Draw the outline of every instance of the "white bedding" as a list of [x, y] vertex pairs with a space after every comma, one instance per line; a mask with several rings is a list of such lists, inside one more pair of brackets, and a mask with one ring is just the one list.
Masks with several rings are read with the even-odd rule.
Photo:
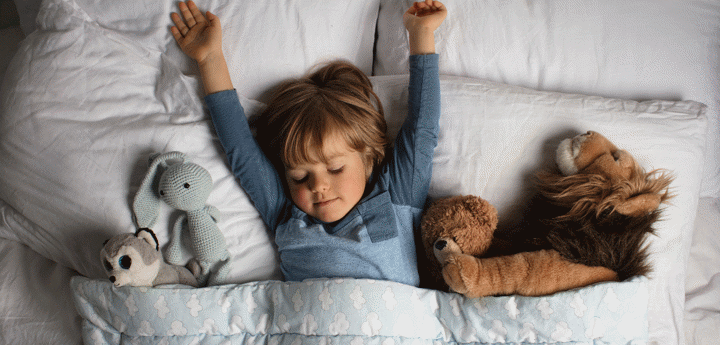
[[[61, 137], [36, 137], [12, 148], [13, 152], [41, 154], [42, 161], [21, 160], [25, 168], [0, 183], [22, 178], [24, 185], [13, 184], [12, 196], [3, 193], [2, 236], [13, 241], [0, 240], [0, 272], [19, 277], [12, 285], [0, 285], [0, 292], [15, 297], [2, 304], [2, 330], [15, 325], [12, 310], [21, 305], [42, 331], [32, 334], [14, 332], [0, 340], [5, 343], [27, 343], [39, 338], [51, 343], [77, 343], [79, 320], [66, 299], [55, 305], [58, 295], [68, 298], [70, 290], [61, 287], [74, 272], [38, 256], [36, 252], [92, 277], [103, 276], [93, 259], [97, 253], [81, 250], [105, 239], [109, 234], [133, 229], [127, 204], [145, 169], [144, 157], [148, 152], [187, 147], [217, 178], [212, 203], [224, 207], [225, 229], [232, 229], [237, 282], [279, 278], [271, 239], [220, 159], [216, 142], [202, 112], [197, 79], [190, 64], [183, 60], [166, 31], [169, 20], [162, 15], [174, 6], [152, 0], [142, 21], [100, 14], [135, 13], [133, 7], [111, 12], [81, 1], [47, 1], [39, 23], [51, 31], [34, 33], [22, 47], [19, 55], [32, 60], [33, 76], [46, 77], [42, 82], [14, 79], [14, 85], [41, 85], [44, 90], [21, 89], [37, 97], [36, 108], [24, 113], [28, 130], [42, 130], [50, 122], [59, 133], [74, 135], [73, 151], [53, 151], [53, 146], [71, 143]], [[490, 1], [454, 13], [473, 20], [479, 12], [491, 18], [476, 31], [484, 34], [482, 47], [454, 43], [471, 41], [467, 33], [450, 24], [437, 36], [447, 73], [486, 78], [536, 88], [635, 99], [693, 99], [708, 104], [710, 152], [707, 159], [703, 192], [693, 238], [690, 225], [681, 236], [665, 238], [661, 271], [671, 283], [656, 285], [655, 300], [659, 315], [672, 315], [650, 326], [650, 339], [659, 344], [704, 344], [716, 341], [720, 324], [718, 271], [718, 251], [717, 220], [720, 214], [715, 192], [717, 154], [712, 154], [718, 140], [717, 1], [687, 1], [679, 14], [666, 13], [667, 8], [655, 5], [651, 15], [640, 10], [652, 2], [633, 2], [629, 5], [611, 2], [589, 6], [544, 6], [542, 2], [523, 10], [519, 1], [501, 6]], [[244, 51], [249, 55], [235, 54], [236, 72], [233, 76], [248, 109], [256, 109], [267, 89], [283, 77], [295, 76], [319, 61], [342, 56], [371, 71], [373, 62], [367, 58], [374, 42], [361, 40], [357, 46], [339, 45], [335, 51], [304, 49], [289, 58], [287, 53], [300, 47], [286, 44], [258, 46], [258, 41], [244, 35], [230, 49]], [[525, 173], [517, 168], [541, 165], [540, 161], [519, 161], [496, 166], [497, 171], [480, 171], [470, 179], [452, 183], [440, 167], [433, 195], [464, 191], [482, 193], [510, 213], [512, 197], [498, 197]], [[534, 132], [523, 133], [522, 139], [508, 143], [484, 131], [482, 159], [474, 162], [479, 168], [498, 158], [487, 156], [491, 140], [517, 156], [545, 154], [557, 138], [523, 118]], [[384, 2], [376, 15], [380, 14], [374, 73], [402, 73], [403, 46], [383, 35], [384, 15], [395, 8]], [[669, 15], [675, 20], [673, 35], [653, 35], [651, 40], [633, 25], [613, 26], [609, 25], [642, 12], [637, 22], [644, 31], [664, 24]], [[628, 135], [617, 134], [617, 139], [640, 153], [642, 163], [654, 167], [667, 167]], [[284, 27], [302, 27], [308, 37], [339, 26], [340, 20], [320, 28], [315, 20], [302, 24], [302, 18], [291, 17]], [[249, 15], [259, 21], [289, 17], [255, 10], [226, 25], [237, 30]], [[42, 189], [32, 190], [39, 177], [63, 206], [48, 203]], [[100, 173], [120, 177], [101, 186], [85, 184]], [[374, 14], [371, 4], [352, 18], [364, 24]], [[681, 198], [677, 208], [694, 211], [696, 201]], [[77, 127], [78, 114], [93, 119], [93, 127]], [[63, 175], [63, 171], [77, 173], [77, 168], [86, 169], [79, 182]], [[590, 129], [578, 122], [554, 134]], [[497, 179], [503, 168], [518, 174], [507, 181]], [[57, 289], [45, 289], [39, 282], [47, 279], [47, 272], [53, 272], [51, 282]], [[511, 117], [501, 133], [518, 134]], [[210, 5], [217, 12], [243, 12], [238, 8]], [[581, 48], [608, 41], [611, 33], [613, 38], [602, 50]], [[537, 21], [528, 26], [516, 25], [529, 16]], [[326, 46], [306, 38], [301, 46]], [[16, 60], [12, 72], [30, 67]], [[81, 24], [83, 35], [72, 36], [75, 24]], [[16, 231], [21, 223], [21, 229], [40, 228], [48, 232]], [[605, 60], [592, 60], [586, 55], [590, 50]], [[15, 109], [3, 108], [0, 117], [15, 113]], [[90, 240], [82, 245], [69, 245], [79, 238]], [[479, 56], [486, 62], [479, 64], [466, 59]], [[693, 215], [685, 215], [684, 224], [692, 223]], [[684, 290], [688, 292], [683, 323]], [[74, 200], [72, 195], [84, 195], [90, 199]], [[453, 45], [467, 50], [453, 54]], [[400, 64], [393, 72], [387, 61]], [[55, 313], [73, 315], [58, 320]], [[592, 9], [601, 10], [600, 23]], [[164, 221], [174, 220], [168, 209]], [[130, 69], [112, 68], [119, 62]], [[14, 103], [3, 97], [3, 107]], [[132, 113], [136, 114], [125, 122], [120, 119]], [[448, 0], [450, 10], [460, 6]], [[136, 31], [129, 30], [136, 24], [144, 24]], [[33, 251], [16, 242], [32, 245]], [[256, 62], [245, 69], [246, 60]], [[659, 140], [674, 140], [672, 134]], [[35, 290], [29, 299], [26, 290]], [[619, 123], [608, 124], [608, 131]]]
[[688, 344], [713, 344], [720, 338], [720, 237], [718, 233], [720, 221], [720, 199], [702, 198], [699, 204], [695, 231], [694, 231], [687, 274], [686, 287], [684, 334]]
[[80, 317], [75, 310], [69, 282], [77, 273], [41, 256], [26, 246], [15, 241], [0, 239], [0, 274], [5, 278], [0, 281], [0, 292], [2, 296], [0, 307], [0, 344], [78, 344], [80, 340]]

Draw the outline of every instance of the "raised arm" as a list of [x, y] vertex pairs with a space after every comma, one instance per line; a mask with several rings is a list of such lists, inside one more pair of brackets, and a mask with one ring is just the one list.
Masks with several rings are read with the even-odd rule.
[[206, 95], [221, 91], [234, 89], [222, 49], [222, 30], [219, 18], [207, 10], [204, 16], [192, 0], [186, 3], [180, 2], [178, 6], [182, 15], [173, 12], [170, 17], [176, 25], [171, 28], [171, 33], [184, 53], [197, 62]]
[[434, 33], [446, 16], [446, 8], [437, 1], [416, 2], [403, 16], [404, 23], [409, 32], [411, 57], [409, 58], [410, 76], [408, 91], [408, 115], [395, 141], [395, 147], [388, 167], [390, 175], [390, 190], [395, 202], [418, 208], [423, 208], [429, 188], [432, 171], [432, 158], [438, 139], [440, 108], [440, 92], [438, 62], [438, 55], [435, 54]]
[[224, 150], [233, 173], [252, 200], [256, 208], [267, 225], [274, 229], [287, 204], [283, 188], [282, 180], [269, 161], [263, 154], [251, 132], [237, 94], [233, 87], [222, 49], [222, 37], [220, 19], [208, 11], [206, 18], [192, 1], [178, 3], [181, 14], [172, 13], [171, 17], [176, 26], [170, 27], [173, 36], [184, 53], [197, 62], [206, 95], [205, 99], [216, 131]]

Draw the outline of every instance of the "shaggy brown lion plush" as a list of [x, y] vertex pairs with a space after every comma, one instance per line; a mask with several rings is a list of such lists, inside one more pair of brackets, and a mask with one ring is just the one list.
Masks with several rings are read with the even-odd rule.
[[[671, 179], [667, 174], [656, 171], [647, 173], [638, 165], [630, 154], [619, 149], [599, 133], [590, 132], [562, 141], [557, 151], [556, 161], [561, 172], [537, 174], [537, 185], [541, 198], [531, 206], [533, 218], [522, 231], [528, 237], [516, 243], [499, 240], [494, 237], [498, 212], [486, 201], [476, 196], [461, 196], [438, 200], [427, 209], [422, 221], [421, 239], [428, 260], [427, 264], [429, 275], [423, 275], [426, 287], [439, 288], [444, 284], [452, 290], [470, 297], [516, 294], [531, 296], [546, 295], [599, 282], [623, 280], [636, 275], [646, 275], [650, 270], [645, 240], [648, 235], [653, 233], [653, 224], [660, 215], [659, 206], [670, 197], [668, 190]], [[500, 255], [512, 251], [513, 246], [522, 249], [519, 253]]]

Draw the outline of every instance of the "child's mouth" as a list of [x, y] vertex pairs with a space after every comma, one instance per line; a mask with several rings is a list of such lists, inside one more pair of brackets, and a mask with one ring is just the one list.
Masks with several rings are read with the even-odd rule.
[[335, 198], [327, 200], [318, 202], [315, 203], [315, 206], [320, 207], [324, 207], [329, 205], [338, 199], [336, 198]]

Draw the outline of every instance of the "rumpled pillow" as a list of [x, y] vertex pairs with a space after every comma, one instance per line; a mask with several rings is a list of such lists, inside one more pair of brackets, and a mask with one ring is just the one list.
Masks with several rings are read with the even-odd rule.
[[[541, 90], [640, 100], [660, 99], [667, 100], [694, 100], [708, 105], [709, 138], [701, 196], [720, 198], [720, 63], [720, 7], [716, 2], [701, 0], [675, 1], [658, 0], [640, 1], [612, 0], [556, 0], [536, 1], [514, 0], [445, 0], [449, 15], [436, 32], [436, 45], [440, 58], [440, 74], [486, 79]], [[389, 75], [407, 73], [407, 35], [403, 24], [397, 20], [414, 0], [382, 0], [378, 21], [378, 31], [374, 69], [375, 75]]]

